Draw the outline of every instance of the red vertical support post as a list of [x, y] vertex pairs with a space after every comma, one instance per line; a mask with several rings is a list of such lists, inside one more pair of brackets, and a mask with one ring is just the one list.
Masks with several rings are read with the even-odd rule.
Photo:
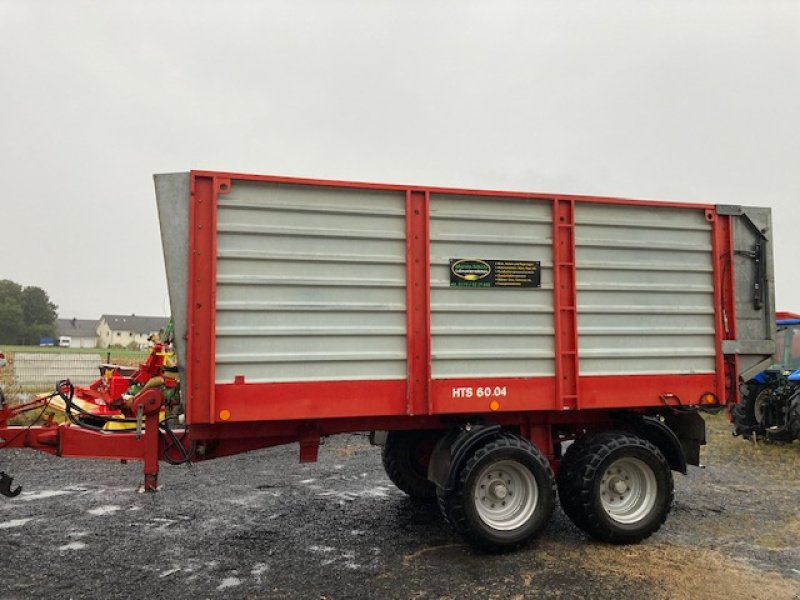
[[[160, 411], [163, 405], [163, 395], [159, 389], [149, 389], [139, 394], [134, 398], [132, 407], [141, 420], [137, 427], [141, 425], [143, 420], [144, 430], [143, 439], [141, 443], [143, 452], [144, 470], [144, 492], [157, 492], [159, 462], [160, 431], [159, 427]], [[139, 434], [137, 431], [137, 439]]]
[[187, 423], [214, 423], [215, 418], [213, 402], [214, 390], [216, 281], [216, 181], [213, 177], [197, 175], [192, 172], [190, 186], [190, 243], [188, 297], [188, 328], [187, 359], [190, 364], [186, 370], [187, 380]]
[[577, 306], [575, 263], [575, 201], [571, 199], [560, 199], [556, 198], [553, 207], [553, 264], [555, 343], [556, 407], [563, 410], [578, 408]]
[[406, 196], [406, 287], [407, 321], [407, 360], [408, 372], [407, 395], [407, 415], [431, 414], [429, 384], [430, 378], [430, 270], [429, 229], [429, 193], [421, 191], [407, 191]]
[[528, 416], [525, 426], [524, 434], [545, 456], [549, 461], [553, 469], [557, 472], [558, 460], [556, 460], [555, 449], [552, 432], [552, 427], [545, 415], [544, 420], [536, 419], [535, 421]]
[[144, 434], [144, 492], [156, 492], [158, 485], [159, 459], [159, 444], [160, 440], [159, 421], [159, 412], [146, 414], [144, 422], [145, 429]]
[[712, 225], [713, 267], [714, 276], [715, 322], [717, 393], [721, 395], [721, 401], [727, 403], [738, 402], [738, 360], [736, 355], [725, 356], [722, 352], [722, 341], [727, 340], [736, 340], [736, 329], [735, 282], [732, 221], [730, 216], [717, 215], [714, 210], [710, 209], [706, 211], [706, 218]]
[[723, 305], [723, 293], [724, 285], [723, 281], [724, 263], [721, 234], [721, 227], [714, 210], [705, 209], [705, 219], [711, 227], [713, 283], [715, 314], [715, 350], [716, 394], [721, 394], [725, 388], [724, 376], [725, 372], [725, 362], [721, 347], [723, 341], [726, 337], [725, 309]]

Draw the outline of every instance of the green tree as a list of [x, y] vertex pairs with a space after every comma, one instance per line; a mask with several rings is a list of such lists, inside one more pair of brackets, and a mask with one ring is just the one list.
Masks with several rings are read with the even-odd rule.
[[51, 302], [46, 292], [41, 288], [33, 286], [23, 288], [22, 293], [22, 299], [25, 322], [28, 326], [41, 325], [53, 325], [57, 317], [56, 310], [57, 306]]
[[18, 302], [21, 300], [22, 286], [10, 280], [5, 279], [0, 281], [0, 303], [12, 299]]
[[57, 306], [51, 302], [46, 292], [41, 288], [34, 286], [24, 287], [10, 280], [0, 280], [0, 343], [9, 344], [36, 344], [41, 337], [54, 337]]
[[23, 334], [24, 318], [24, 313], [21, 305], [17, 299], [4, 297], [0, 297], [0, 343], [7, 344], [18, 343]]

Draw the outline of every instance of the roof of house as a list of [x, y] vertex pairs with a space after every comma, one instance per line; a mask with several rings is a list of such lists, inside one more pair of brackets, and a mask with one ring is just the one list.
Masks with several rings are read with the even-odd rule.
[[169, 319], [164, 317], [129, 315], [109, 315], [105, 314], [101, 316], [101, 320], [105, 320], [111, 330], [120, 331], [130, 331], [139, 334], [147, 334], [160, 331], [167, 326]]
[[56, 321], [56, 330], [58, 336], [63, 336], [79, 338], [94, 338], [97, 334], [96, 330], [99, 324], [99, 320], [93, 319], [80, 319], [74, 318], [68, 319], [59, 317]]

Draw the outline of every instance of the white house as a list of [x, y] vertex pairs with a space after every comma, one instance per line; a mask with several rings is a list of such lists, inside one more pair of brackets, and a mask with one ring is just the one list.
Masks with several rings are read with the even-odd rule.
[[99, 324], [99, 320], [90, 319], [64, 318], [58, 318], [56, 321], [56, 333], [57, 339], [69, 339], [69, 346], [75, 348], [93, 348], [97, 347], [97, 329]]
[[128, 347], [134, 345], [141, 348], [147, 346], [148, 338], [152, 335], [160, 332], [168, 325], [168, 318], [162, 317], [127, 315], [102, 315], [97, 328], [98, 345], [102, 348], [108, 348], [112, 346]]

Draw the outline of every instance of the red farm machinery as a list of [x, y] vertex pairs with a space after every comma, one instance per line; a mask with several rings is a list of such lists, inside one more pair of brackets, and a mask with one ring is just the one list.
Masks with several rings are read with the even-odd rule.
[[64, 456], [143, 460], [146, 490], [156, 490], [159, 460], [183, 464], [297, 441], [300, 461], [314, 461], [324, 436], [365, 430], [382, 449], [387, 476], [413, 498], [438, 501], [444, 516], [467, 541], [491, 553], [512, 549], [532, 539], [549, 519], [557, 498], [566, 514], [592, 537], [612, 543], [632, 543], [651, 535], [664, 522], [672, 503], [673, 475], [697, 464], [706, 429], [699, 412], [737, 403], [739, 382], [761, 371], [774, 351], [775, 336], [770, 211], [763, 208], [371, 184], [197, 171], [154, 177], [173, 317], [177, 375], [154, 359], [134, 376], [118, 374], [102, 400], [115, 415], [80, 414], [69, 382], [61, 382], [55, 393], [74, 414], [66, 423], [8, 427], [9, 409], [0, 414], [0, 436], [5, 447], [30, 448]]

